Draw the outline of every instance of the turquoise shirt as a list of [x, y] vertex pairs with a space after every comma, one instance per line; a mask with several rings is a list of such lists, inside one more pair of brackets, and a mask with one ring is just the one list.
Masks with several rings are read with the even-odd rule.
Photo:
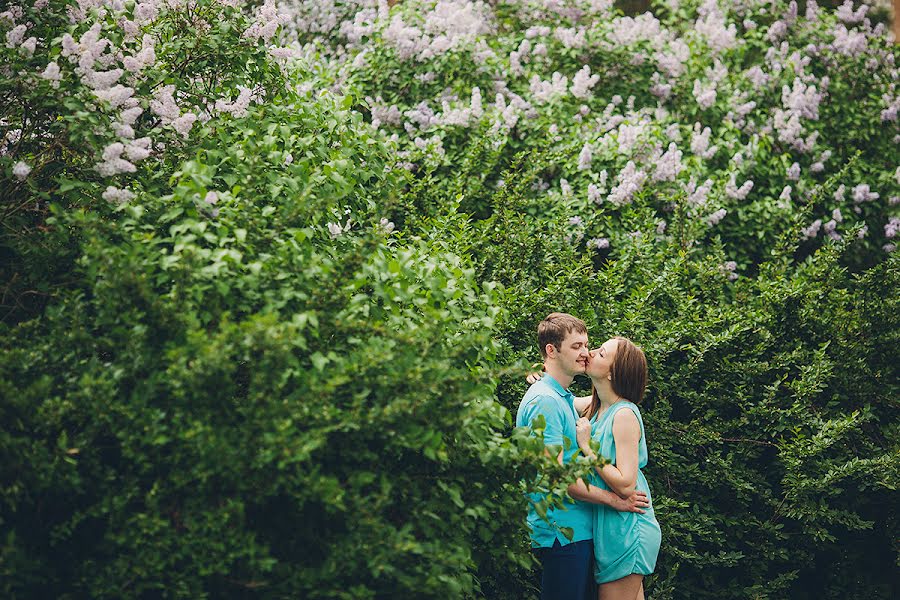
[[[545, 417], [544, 442], [547, 446], [563, 446], [563, 464], [570, 463], [580, 451], [577, 444], [575, 423], [577, 419], [573, 394], [563, 387], [552, 377], [546, 374], [530, 387], [519, 406], [516, 419], [517, 427], [530, 426], [540, 414]], [[529, 494], [531, 502], [527, 518], [533, 547], [552, 547], [557, 539], [561, 545], [592, 539], [593, 527], [593, 505], [569, 499], [565, 502], [565, 510], [552, 509], [547, 512], [547, 522], [535, 512], [534, 503], [544, 499], [544, 494]], [[574, 535], [571, 541], [560, 531], [562, 527], [572, 528]]]

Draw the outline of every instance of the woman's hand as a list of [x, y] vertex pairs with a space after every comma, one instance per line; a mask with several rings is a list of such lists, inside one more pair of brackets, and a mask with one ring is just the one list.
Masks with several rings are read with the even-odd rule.
[[576, 421], [576, 432], [577, 442], [579, 446], [584, 452], [586, 454], [592, 453], [590, 448], [591, 432], [591, 421], [583, 416]]
[[532, 372], [527, 375], [526, 380], [527, 384], [533, 384], [540, 380], [543, 374], [542, 372]]

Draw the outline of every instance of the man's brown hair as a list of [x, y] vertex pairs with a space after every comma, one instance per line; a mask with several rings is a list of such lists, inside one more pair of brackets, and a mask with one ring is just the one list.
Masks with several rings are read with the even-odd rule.
[[573, 332], [587, 334], [587, 327], [583, 321], [567, 313], [563, 313], [555, 312], [550, 314], [541, 321], [538, 327], [538, 342], [542, 357], [547, 359], [546, 348], [547, 344], [551, 344], [558, 350], [560, 350], [563, 342], [567, 335]]

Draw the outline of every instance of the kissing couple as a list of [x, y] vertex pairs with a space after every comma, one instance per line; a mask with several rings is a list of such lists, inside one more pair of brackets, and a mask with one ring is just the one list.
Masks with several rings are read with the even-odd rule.
[[[557, 461], [567, 465], [580, 454], [594, 459], [591, 440], [599, 444], [599, 453], [611, 462], [599, 469], [586, 481], [581, 478], [569, 485], [565, 510], [549, 509], [545, 519], [537, 515], [534, 504], [542, 495], [533, 495], [527, 519], [533, 548], [542, 566], [541, 600], [644, 600], [643, 577], [654, 571], [661, 543], [661, 531], [654, 514], [649, 486], [641, 470], [647, 463], [648, 455], [643, 423], [637, 404], [642, 401], [648, 377], [647, 363], [643, 351], [627, 338], [613, 337], [594, 350], [589, 350], [586, 323], [567, 313], [551, 313], [538, 325], [538, 341], [544, 362], [544, 373], [528, 375], [530, 386], [517, 411], [516, 426], [530, 427], [538, 416], [545, 417], [544, 444], [558, 450]], [[591, 396], [575, 397], [568, 389], [576, 375], [587, 375], [593, 384]], [[570, 541], [560, 530], [569, 527], [574, 534]]]

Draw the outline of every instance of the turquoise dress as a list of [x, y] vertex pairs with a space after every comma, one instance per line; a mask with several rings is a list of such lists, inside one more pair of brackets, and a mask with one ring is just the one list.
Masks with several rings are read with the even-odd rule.
[[[632, 410], [637, 417], [641, 430], [638, 453], [638, 467], [636, 489], [646, 493], [650, 506], [644, 514], [618, 511], [603, 505], [596, 505], [594, 527], [595, 579], [599, 584], [617, 580], [632, 574], [648, 575], [654, 571], [661, 543], [660, 527], [655, 517], [649, 485], [641, 470], [647, 464], [648, 456], [643, 422], [638, 407], [629, 401], [620, 401], [610, 407], [592, 422], [592, 437], [600, 446], [600, 454], [615, 463], [616, 453], [613, 431], [614, 416], [620, 410]], [[605, 482], [595, 473], [593, 485], [609, 490]]]

